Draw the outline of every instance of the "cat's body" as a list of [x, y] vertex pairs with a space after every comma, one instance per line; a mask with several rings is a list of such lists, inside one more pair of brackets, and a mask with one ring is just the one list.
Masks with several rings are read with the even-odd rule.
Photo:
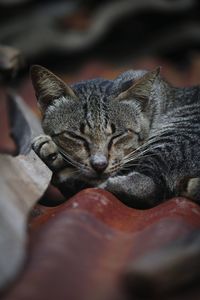
[[160, 202], [173, 195], [179, 195], [191, 188], [190, 194], [195, 193], [196, 183], [194, 179], [195, 189], [191, 183], [187, 186], [189, 178], [200, 177], [200, 87], [184, 88], [176, 88], [171, 86], [160, 77], [158, 69], [152, 72], [140, 71], [127, 71], [114, 80], [95, 79], [78, 83], [69, 87], [49, 71], [36, 65], [32, 70], [32, 78], [36, 93], [43, 115], [42, 125], [46, 135], [34, 139], [33, 148], [54, 172], [53, 182], [68, 196], [83, 188], [93, 186], [104, 188], [114, 193], [131, 206], [148, 207]]

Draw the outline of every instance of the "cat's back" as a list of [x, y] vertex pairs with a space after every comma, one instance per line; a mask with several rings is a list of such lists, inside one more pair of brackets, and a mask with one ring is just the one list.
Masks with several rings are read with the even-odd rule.
[[175, 95], [181, 106], [181, 103], [187, 105], [193, 104], [200, 105], [200, 86], [192, 86], [194, 87], [178, 88], [176, 90]]
[[196, 112], [196, 114], [200, 116], [200, 88], [199, 86], [196, 86], [192, 87], [180, 88], [172, 87], [172, 92], [168, 94], [170, 95], [165, 99], [166, 105], [166, 112], [178, 117], [178, 116], [185, 115], [183, 114], [188, 115]]
[[96, 78], [88, 80], [83, 80], [77, 83], [71, 85], [71, 86], [77, 93], [77, 94], [86, 98], [92, 94], [99, 95], [104, 95], [105, 97], [114, 96], [115, 96], [129, 87], [129, 85], [133, 84], [133, 81], [138, 79], [142, 77], [148, 71], [142, 70], [129, 70], [118, 75], [115, 79], [111, 80], [102, 78]]

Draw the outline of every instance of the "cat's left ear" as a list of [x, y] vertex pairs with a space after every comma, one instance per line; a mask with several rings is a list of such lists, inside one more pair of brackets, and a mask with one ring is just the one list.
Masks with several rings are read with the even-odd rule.
[[35, 65], [31, 67], [31, 77], [37, 99], [40, 107], [43, 113], [44, 113], [48, 106], [52, 104], [54, 100], [56, 100], [62, 97], [63, 96], [67, 96], [73, 99], [77, 99], [77, 97], [71, 87], [70, 87], [59, 78], [50, 71], [47, 69], [43, 67], [38, 65]]
[[137, 80], [133, 82], [132, 86], [131, 86], [126, 90], [119, 94], [119, 95], [114, 99], [119, 101], [136, 99], [140, 101], [143, 106], [146, 104], [151, 92], [153, 84], [158, 77], [160, 73], [160, 67], [159, 67], [154, 70], [147, 73], [143, 76]]

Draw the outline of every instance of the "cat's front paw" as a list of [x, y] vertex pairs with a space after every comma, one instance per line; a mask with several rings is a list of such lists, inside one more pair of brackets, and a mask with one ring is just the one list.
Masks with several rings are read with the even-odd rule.
[[53, 170], [54, 170], [62, 166], [64, 162], [63, 163], [63, 159], [58, 150], [58, 148], [50, 136], [46, 135], [40, 135], [34, 139], [32, 143], [32, 147], [33, 149], [40, 158]]
[[127, 175], [126, 175], [111, 177], [101, 184], [98, 187], [106, 190], [114, 194], [124, 202], [132, 206], [143, 207], [148, 207], [154, 205], [155, 185], [152, 179], [144, 175], [137, 172], [133, 172]]
[[123, 187], [121, 187], [125, 185], [122, 183], [126, 183], [127, 179], [127, 176], [115, 176], [117, 177], [112, 177], [108, 178], [105, 182], [101, 183], [98, 187], [104, 189], [105, 189], [111, 192], [116, 193], [122, 192], [122, 190], [124, 191]]

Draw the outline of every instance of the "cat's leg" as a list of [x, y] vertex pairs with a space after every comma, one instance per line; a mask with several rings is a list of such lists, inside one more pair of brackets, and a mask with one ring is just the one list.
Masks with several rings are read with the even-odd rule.
[[[33, 140], [32, 144], [32, 148], [47, 166], [51, 169], [53, 173], [52, 182], [61, 192], [64, 196], [69, 197], [73, 195], [82, 188], [81, 183], [77, 185], [78, 179], [77, 177], [78, 173], [76, 169], [72, 166], [68, 165], [63, 159], [61, 155], [58, 151], [58, 148], [50, 136], [46, 135], [40, 135]], [[77, 186], [80, 188], [78, 190]]]
[[63, 159], [61, 155], [58, 150], [58, 148], [50, 136], [46, 135], [40, 135], [33, 140], [32, 147], [36, 153], [53, 172], [52, 182], [61, 192], [64, 196], [69, 197], [73, 195], [78, 191], [85, 187], [83, 185], [80, 181], [77, 175], [79, 174], [77, 170], [72, 166], [68, 165]]
[[59, 153], [57, 145], [55, 144], [50, 136], [46, 135], [40, 135], [34, 139], [32, 143], [32, 147], [33, 149], [36, 153], [52, 171], [55, 171], [61, 168], [65, 165], [65, 163], [60, 153]]
[[159, 194], [159, 187], [155, 183], [152, 178], [149, 177], [138, 172], [132, 172], [127, 175], [111, 177], [106, 181], [98, 186], [111, 192], [120, 198], [124, 202], [131, 206], [138, 207], [150, 207], [154, 205], [160, 201]]

